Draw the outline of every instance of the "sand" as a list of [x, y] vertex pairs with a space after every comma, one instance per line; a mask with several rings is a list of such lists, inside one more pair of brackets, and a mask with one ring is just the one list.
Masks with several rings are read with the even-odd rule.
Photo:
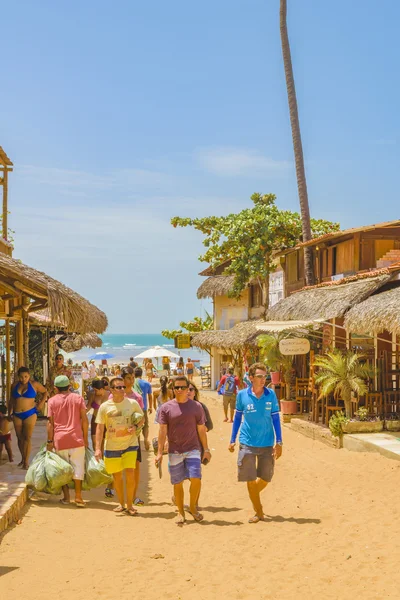
[[146, 453], [140, 494], [146, 502], [138, 517], [116, 516], [111, 510], [114, 501], [105, 499], [103, 489], [85, 493], [90, 502], [86, 509], [61, 506], [56, 498], [27, 505], [21, 523], [8, 530], [0, 539], [0, 590], [7, 600], [54, 598], [58, 600], [105, 599], [110, 600], [139, 598], [149, 600], [164, 598], [173, 600], [200, 599], [289, 599], [306, 598], [343, 600], [358, 596], [367, 599], [399, 599], [399, 562], [400, 516], [399, 485], [400, 463], [372, 453], [364, 454], [332, 449], [284, 428], [284, 454], [277, 464], [275, 478], [263, 495], [266, 521], [252, 526], [246, 522], [251, 513], [245, 485], [236, 482], [236, 456], [227, 452], [231, 426], [222, 422], [220, 407], [209, 401], [215, 428], [209, 435], [209, 444], [213, 451], [212, 462], [204, 468], [203, 491], [200, 502], [205, 518], [202, 524], [194, 523], [189, 515], [189, 524], [180, 529], [174, 524], [175, 512], [170, 502], [171, 492], [165, 465], [163, 479], [159, 480], [152, 454]]

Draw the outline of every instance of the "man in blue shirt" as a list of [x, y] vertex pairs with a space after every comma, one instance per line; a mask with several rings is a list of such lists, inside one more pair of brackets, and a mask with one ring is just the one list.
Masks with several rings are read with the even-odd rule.
[[248, 372], [251, 386], [240, 391], [237, 396], [235, 413], [229, 450], [234, 453], [237, 434], [240, 428], [238, 462], [238, 481], [247, 482], [249, 496], [256, 514], [249, 519], [249, 523], [256, 523], [264, 518], [263, 509], [260, 498], [260, 493], [272, 479], [274, 471], [274, 463], [282, 454], [282, 436], [278, 401], [274, 391], [265, 387], [267, 368], [262, 362], [251, 365]]
[[148, 437], [149, 435], [149, 431], [148, 410], [151, 414], [152, 410], [153, 397], [152, 394], [152, 387], [150, 383], [142, 379], [143, 370], [139, 367], [135, 367], [134, 373], [135, 379], [139, 385], [140, 389], [141, 389], [144, 407], [143, 409], [144, 413], [145, 421], [143, 429], [143, 434], [145, 449], [149, 450], [150, 445]]

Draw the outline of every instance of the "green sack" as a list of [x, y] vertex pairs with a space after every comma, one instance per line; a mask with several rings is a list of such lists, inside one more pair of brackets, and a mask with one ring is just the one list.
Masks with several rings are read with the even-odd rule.
[[107, 473], [103, 460], [97, 461], [92, 450], [85, 448], [85, 476], [83, 484], [83, 489], [91, 489], [99, 487], [103, 485], [109, 485], [113, 480], [112, 476]]
[[61, 493], [61, 490], [64, 485], [68, 485], [73, 479], [74, 471], [72, 466], [62, 458], [55, 453], [50, 451], [46, 452], [45, 461], [44, 460], [47, 485], [43, 491], [50, 494], [57, 495]]
[[30, 466], [29, 467], [25, 477], [25, 483], [29, 486], [33, 488], [37, 491], [42, 491], [46, 488], [47, 482], [45, 468], [45, 462], [46, 450], [43, 445], [39, 452], [35, 456]]

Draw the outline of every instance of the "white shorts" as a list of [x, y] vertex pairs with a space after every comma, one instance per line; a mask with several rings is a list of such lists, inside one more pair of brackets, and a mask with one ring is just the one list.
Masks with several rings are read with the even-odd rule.
[[83, 480], [85, 472], [85, 448], [83, 445], [82, 447], [72, 448], [73, 449], [56, 450], [57, 454], [72, 466], [74, 470], [73, 480]]

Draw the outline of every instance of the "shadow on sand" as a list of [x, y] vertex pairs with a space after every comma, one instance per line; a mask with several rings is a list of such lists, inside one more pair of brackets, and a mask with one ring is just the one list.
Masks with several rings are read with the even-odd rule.
[[285, 522], [295, 523], [299, 525], [308, 524], [321, 524], [321, 519], [304, 518], [286, 517], [279, 515], [272, 516], [270, 515], [264, 515], [264, 522], [276, 522], [280, 523]]

